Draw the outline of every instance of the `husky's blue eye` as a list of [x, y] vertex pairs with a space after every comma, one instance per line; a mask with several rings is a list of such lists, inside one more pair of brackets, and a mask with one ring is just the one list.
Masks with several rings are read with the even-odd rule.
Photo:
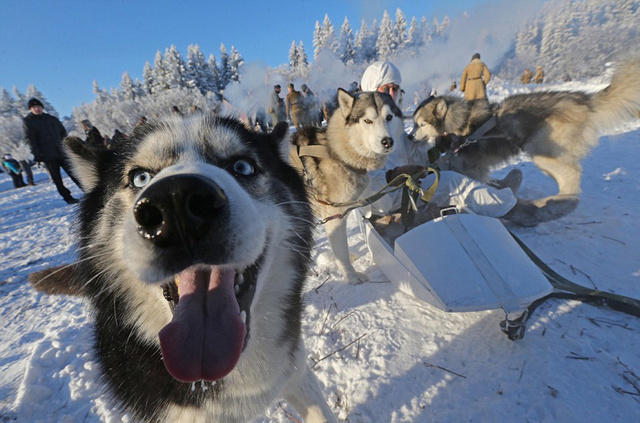
[[255, 172], [255, 168], [253, 164], [247, 160], [243, 159], [239, 159], [234, 163], [233, 168], [234, 173], [244, 176], [250, 176]]
[[141, 188], [145, 186], [149, 183], [153, 176], [148, 171], [144, 170], [137, 170], [132, 172], [131, 179], [133, 186], [137, 188]]

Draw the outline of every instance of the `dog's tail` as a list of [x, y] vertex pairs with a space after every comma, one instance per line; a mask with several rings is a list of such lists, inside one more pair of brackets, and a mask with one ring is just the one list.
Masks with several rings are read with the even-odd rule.
[[603, 130], [611, 128], [633, 119], [638, 119], [640, 116], [640, 56], [636, 58], [619, 62], [614, 72], [610, 85], [603, 90], [593, 95], [593, 101], [594, 111], [592, 115], [591, 124], [596, 128]]

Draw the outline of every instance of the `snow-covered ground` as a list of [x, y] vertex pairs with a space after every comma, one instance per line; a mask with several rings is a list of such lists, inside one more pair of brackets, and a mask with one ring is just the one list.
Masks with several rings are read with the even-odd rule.
[[[324, 231], [318, 231], [314, 269], [305, 289], [304, 331], [310, 364], [321, 381], [328, 401], [340, 419], [351, 422], [640, 422], [640, 319], [625, 314], [572, 301], [552, 300], [540, 307], [530, 319], [524, 340], [510, 341], [499, 329], [502, 311], [447, 314], [396, 290], [371, 260], [353, 215], [349, 217], [351, 252], [357, 256], [355, 267], [370, 276], [371, 282], [355, 287], [344, 282], [332, 260]], [[85, 301], [74, 297], [44, 295], [32, 289], [27, 280], [28, 273], [75, 260], [72, 234], [74, 206], [65, 205], [44, 171], [36, 171], [37, 186], [13, 190], [9, 177], [0, 173], [0, 323], [0, 422], [129, 422], [133, 419], [114, 410], [100, 390], [96, 362], [90, 351], [92, 317]], [[599, 145], [584, 162], [581, 203], [576, 211], [563, 219], [530, 228], [509, 227], [547, 264], [572, 282], [640, 299], [640, 120], [602, 137]], [[531, 198], [553, 193], [554, 184], [525, 159], [512, 164], [525, 173], [521, 196]], [[283, 401], [272, 404], [257, 422], [290, 422], [299, 417]], [[524, 88], [497, 83], [492, 93], [494, 100]], [[571, 82], [569, 88], [596, 89], [600, 84]], [[78, 198], [81, 193], [67, 177], [65, 183]], [[496, 176], [505, 175], [508, 168], [497, 171]], [[424, 248], [437, 248], [426, 240]], [[448, 265], [455, 271], [455, 260]]]

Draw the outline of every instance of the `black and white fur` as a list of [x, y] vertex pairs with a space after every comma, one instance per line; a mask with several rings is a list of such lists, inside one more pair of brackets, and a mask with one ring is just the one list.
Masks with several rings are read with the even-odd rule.
[[[66, 138], [65, 146], [86, 193], [79, 210], [79, 276], [86, 284], [84, 290], [95, 310], [95, 351], [109, 394], [139, 422], [244, 422], [261, 414], [272, 401], [283, 396], [307, 422], [335, 421], [312, 372], [307, 368], [301, 333], [302, 286], [309, 266], [312, 237], [312, 215], [301, 178], [287, 163], [286, 124], [278, 125], [271, 134], [254, 134], [233, 118], [212, 118], [197, 114], [186, 117], [170, 117], [136, 131], [132, 140], [116, 146], [114, 150], [96, 150], [76, 138]], [[181, 274], [180, 286], [174, 281]]]
[[[402, 113], [388, 94], [375, 92], [365, 92], [353, 95], [339, 88], [337, 97], [339, 106], [330, 118], [326, 128], [307, 127], [295, 133], [291, 142], [297, 146], [322, 145], [327, 147], [330, 157], [301, 157], [303, 163], [305, 179], [316, 214], [322, 218], [342, 214], [348, 207], [335, 205], [358, 200], [369, 184], [369, 177], [367, 172], [382, 168], [394, 147], [394, 134], [402, 133]], [[346, 228], [346, 218], [329, 220], [324, 225], [328, 235], [328, 239], [338, 265], [347, 280], [354, 285], [368, 280], [366, 275], [356, 271], [350, 261]]]
[[535, 204], [542, 207], [551, 201], [564, 201], [571, 205], [566, 211], [570, 211], [576, 206], [579, 193], [582, 169], [580, 163], [598, 143], [599, 133], [603, 130], [638, 117], [640, 108], [640, 58], [619, 64], [608, 87], [596, 93], [549, 91], [508, 96], [500, 105], [491, 105], [486, 101], [467, 102], [459, 98], [447, 96], [428, 99], [417, 108], [413, 116], [414, 126], [411, 135], [418, 141], [432, 140], [446, 132], [468, 137], [494, 114], [497, 124], [493, 134], [502, 134], [508, 138], [492, 138], [480, 140], [461, 149], [449, 163], [451, 169], [485, 182], [489, 182], [489, 174], [496, 166], [503, 165], [516, 155], [523, 152], [529, 155], [536, 166], [554, 179], [558, 186], [558, 195], [537, 200]]

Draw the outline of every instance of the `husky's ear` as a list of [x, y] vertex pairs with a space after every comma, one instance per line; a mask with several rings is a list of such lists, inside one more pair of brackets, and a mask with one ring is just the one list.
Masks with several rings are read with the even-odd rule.
[[444, 118], [448, 110], [448, 105], [445, 99], [441, 98], [441, 99], [437, 100], [434, 111], [434, 116], [438, 118]]
[[85, 193], [93, 190], [99, 181], [97, 165], [102, 159], [105, 152], [96, 148], [93, 148], [79, 138], [74, 136], [69, 136], [64, 139], [64, 148], [71, 162], [72, 169], [74, 174], [79, 180]]
[[342, 113], [345, 118], [351, 113], [355, 99], [352, 95], [343, 89], [339, 87], [337, 93], [339, 107]]
[[288, 123], [284, 121], [279, 121], [276, 125], [272, 131], [269, 135], [275, 148], [277, 148], [279, 154], [285, 161], [289, 161], [290, 148], [290, 144], [288, 140], [288, 135], [289, 127]]

